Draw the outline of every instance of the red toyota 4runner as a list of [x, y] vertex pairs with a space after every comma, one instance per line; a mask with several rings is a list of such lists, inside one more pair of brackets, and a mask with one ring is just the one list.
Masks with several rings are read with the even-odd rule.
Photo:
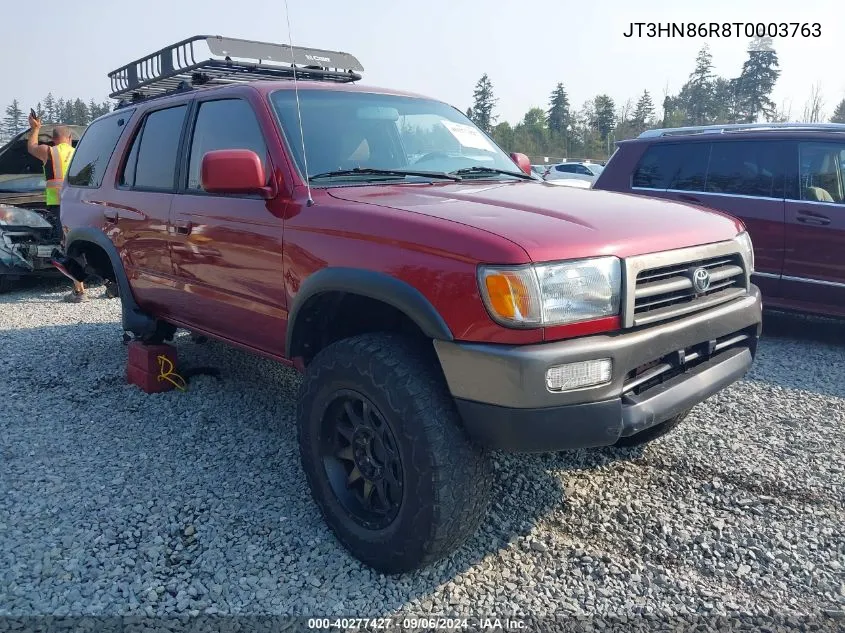
[[[761, 327], [761, 296], [750, 280], [753, 247], [740, 221], [693, 206], [612, 193], [554, 187], [536, 179], [523, 155], [508, 156], [454, 107], [423, 97], [355, 85], [360, 65], [347, 54], [200, 36], [111, 73], [116, 95], [134, 97], [89, 125], [70, 167], [61, 201], [66, 257], [55, 264], [80, 280], [93, 272], [118, 283], [123, 306], [123, 328], [143, 340], [167, 340], [181, 327], [293, 365], [304, 373], [297, 417], [302, 463], [314, 497], [337, 538], [361, 561], [387, 573], [416, 569], [455, 550], [483, 520], [491, 488], [490, 450], [547, 451], [649, 442], [674, 427], [692, 407], [741, 378], [752, 364]], [[194, 57], [178, 50], [206, 43], [215, 57], [181, 70], [174, 60]], [[294, 57], [298, 81], [290, 81], [293, 66], [268, 61]]]

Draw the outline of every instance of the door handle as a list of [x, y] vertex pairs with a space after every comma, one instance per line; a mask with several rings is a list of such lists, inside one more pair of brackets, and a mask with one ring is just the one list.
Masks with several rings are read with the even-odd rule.
[[177, 233], [181, 234], [186, 235], [190, 234], [192, 227], [192, 222], [185, 220], [174, 221], [174, 225]]
[[107, 222], [113, 223], [117, 222], [118, 214], [116, 210], [106, 208], [103, 213], [104, 217]]
[[830, 224], [831, 220], [825, 216], [813, 214], [797, 214], [796, 220], [803, 223], [808, 224], [823, 226]]

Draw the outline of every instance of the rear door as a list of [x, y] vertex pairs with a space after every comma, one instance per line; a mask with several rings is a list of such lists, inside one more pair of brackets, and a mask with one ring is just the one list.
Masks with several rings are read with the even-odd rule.
[[283, 322], [287, 318], [283, 270], [283, 218], [271, 212], [271, 202], [258, 196], [210, 194], [202, 189], [200, 170], [202, 158], [209, 151], [224, 149], [250, 149], [262, 160], [269, 182], [273, 174], [264, 134], [251, 104], [244, 97], [198, 98], [191, 133], [187, 141], [186, 170], [172, 208], [171, 219], [174, 228], [172, 248], [173, 267], [181, 293], [180, 317], [196, 327], [214, 334], [230, 337], [236, 332], [240, 343], [279, 355], [284, 353]]
[[146, 112], [136, 129], [128, 152], [119, 168], [117, 188], [121, 190], [119, 208], [112, 209], [106, 219], [114, 225], [114, 243], [125, 256], [126, 271], [132, 280], [133, 290], [140, 304], [154, 304], [156, 312], [165, 317], [169, 316], [175, 297], [170, 250], [170, 209], [176, 185], [179, 147], [184, 130], [188, 105], [183, 103], [159, 108]]
[[784, 257], [784, 191], [787, 144], [777, 141], [735, 140], [714, 142], [698, 140], [686, 142], [653, 144], [644, 154], [633, 175], [632, 190], [718, 210], [741, 219], [747, 228], [755, 248], [755, 281], [767, 297], [780, 297]]
[[797, 186], [790, 188], [786, 208], [787, 237], [784, 270], [784, 297], [788, 300], [812, 304], [826, 312], [845, 313], [845, 142], [799, 142], [797, 146]]

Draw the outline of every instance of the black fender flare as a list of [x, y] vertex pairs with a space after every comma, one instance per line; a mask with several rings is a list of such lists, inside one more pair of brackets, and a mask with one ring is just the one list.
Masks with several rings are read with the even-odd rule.
[[157, 323], [156, 319], [145, 313], [136, 302], [127, 276], [118, 252], [115, 246], [101, 230], [90, 227], [81, 227], [69, 230], [65, 237], [65, 248], [66, 258], [71, 253], [74, 245], [84, 242], [91, 243], [102, 249], [106, 254], [110, 261], [119, 290], [122, 307], [122, 317], [123, 329], [140, 337], [151, 334], [155, 332]]
[[291, 356], [293, 348], [297, 317], [303, 308], [312, 297], [328, 292], [340, 292], [362, 296], [380, 301], [397, 309], [413, 321], [428, 338], [453, 342], [454, 337], [440, 314], [421, 292], [409, 284], [385, 273], [370, 270], [344, 267], [328, 267], [313, 273], [304, 279], [291, 305], [288, 315], [286, 342], [287, 355]]

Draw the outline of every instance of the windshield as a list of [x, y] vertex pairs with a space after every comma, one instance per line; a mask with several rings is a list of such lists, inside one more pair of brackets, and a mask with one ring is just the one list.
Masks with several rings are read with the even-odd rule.
[[[377, 170], [405, 170], [433, 172], [453, 172], [464, 168], [483, 167], [518, 172], [518, 166], [466, 117], [450, 106], [433, 100], [379, 94], [321, 90], [301, 90], [299, 94], [307, 162], [308, 176], [358, 168]], [[270, 96], [301, 173], [306, 173], [294, 90], [279, 90]], [[338, 175], [338, 179], [360, 182], [405, 178], [400, 174], [361, 173]], [[480, 171], [462, 178], [482, 178], [513, 179], [509, 175]], [[320, 185], [333, 184], [330, 178], [318, 180]]]

